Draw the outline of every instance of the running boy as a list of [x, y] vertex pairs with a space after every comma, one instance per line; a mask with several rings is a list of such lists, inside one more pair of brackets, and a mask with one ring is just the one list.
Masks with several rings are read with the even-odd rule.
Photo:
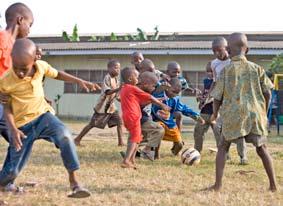
[[11, 96], [10, 101], [5, 106], [5, 113], [9, 129], [11, 133], [11, 141], [7, 152], [7, 156], [0, 174], [0, 186], [4, 187], [15, 180], [25, 165], [31, 153], [33, 142], [38, 139], [44, 139], [53, 142], [60, 150], [64, 165], [68, 171], [70, 185], [72, 192], [68, 197], [86, 197], [90, 195], [89, 191], [81, 187], [76, 176], [76, 172], [79, 168], [79, 162], [74, 143], [70, 133], [62, 122], [58, 118], [54, 116], [54, 109], [44, 100], [44, 93], [42, 85], [42, 79], [44, 75], [55, 79], [67, 81], [79, 84], [83, 88], [87, 90], [94, 89], [96, 85], [54, 69], [48, 63], [39, 60], [35, 61], [36, 49], [35, 44], [30, 40], [23, 38], [16, 41], [12, 51], [13, 67], [7, 71], [0, 81], [0, 91]]
[[181, 83], [179, 79], [175, 77], [170, 80], [169, 83], [172, 86], [164, 92], [158, 93], [160, 94], [154, 93], [155, 97], [162, 100], [162, 102], [171, 108], [169, 114], [167, 114], [158, 106], [153, 105], [152, 109], [152, 113], [154, 121], [158, 121], [162, 125], [165, 130], [165, 134], [162, 140], [173, 141], [173, 146], [171, 150], [174, 155], [178, 155], [181, 150], [183, 146], [183, 142], [181, 137], [181, 133], [174, 120], [174, 113], [177, 111], [181, 112], [182, 114], [190, 117], [197, 121], [201, 122], [201, 124], [204, 124], [204, 120], [200, 116], [200, 115], [192, 110], [187, 106], [181, 103], [179, 94], [181, 91], [182, 87]]
[[139, 84], [140, 88], [136, 87], [138, 82], [138, 78], [139, 74], [137, 70], [133, 68], [125, 67], [121, 73], [121, 77], [124, 83], [120, 92], [121, 100], [122, 116], [124, 123], [125, 127], [129, 130], [130, 135], [128, 141], [127, 149], [126, 154], [122, 163], [120, 167], [127, 168], [135, 168], [135, 157], [138, 145], [142, 141], [141, 133], [141, 123], [140, 121], [142, 116], [140, 107], [147, 104], [152, 103], [159, 105], [162, 108], [167, 111], [169, 110], [169, 107], [163, 104], [155, 98], [148, 93], [140, 89], [143, 89], [151, 92], [154, 90], [158, 80], [153, 73], [147, 72], [141, 74]]
[[118, 146], [123, 146], [124, 144], [122, 137], [122, 121], [115, 105], [114, 100], [117, 99], [120, 88], [119, 73], [120, 75], [120, 65], [119, 61], [115, 60], [110, 60], [107, 65], [108, 73], [104, 78], [102, 88], [101, 94], [97, 104], [94, 108], [94, 113], [92, 117], [90, 122], [86, 125], [80, 133], [75, 139], [75, 144], [79, 146], [82, 139], [93, 127], [97, 127], [103, 129], [107, 123], [109, 128], [115, 126], [117, 127], [118, 141]]
[[212, 120], [213, 121], [217, 118], [219, 109], [223, 120], [222, 131], [223, 137], [219, 146], [216, 159], [216, 179], [215, 184], [210, 188], [217, 191], [221, 189], [222, 185], [222, 180], [225, 163], [225, 155], [229, 148], [232, 142], [236, 142], [244, 138], [248, 143], [252, 143], [256, 148], [257, 153], [261, 159], [269, 180], [269, 189], [272, 191], [276, 191], [275, 175], [272, 160], [265, 144], [267, 140], [266, 136], [268, 135], [267, 126], [267, 112], [271, 93], [270, 91], [273, 87], [272, 83], [266, 75], [264, 69], [254, 63], [247, 60], [245, 56], [248, 50], [248, 43], [246, 35], [239, 33], [234, 33], [229, 36], [228, 47], [231, 58], [231, 62], [222, 72], [214, 90], [212, 91], [212, 95], [214, 98], [214, 110]]

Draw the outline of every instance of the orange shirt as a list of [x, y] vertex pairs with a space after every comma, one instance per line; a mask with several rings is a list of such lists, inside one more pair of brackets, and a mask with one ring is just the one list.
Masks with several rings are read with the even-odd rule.
[[1, 30], [3, 31], [0, 31], [0, 78], [4, 73], [4, 72], [8, 70], [8, 69], [12, 67], [12, 61], [11, 54], [14, 43], [15, 42], [11, 35], [5, 30]]

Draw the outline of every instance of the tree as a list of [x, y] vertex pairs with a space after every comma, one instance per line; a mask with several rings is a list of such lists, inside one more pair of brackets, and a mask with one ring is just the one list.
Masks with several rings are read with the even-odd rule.
[[278, 55], [272, 59], [272, 62], [271, 62], [269, 71], [273, 74], [283, 74], [283, 53], [282, 53]]
[[66, 31], [64, 31], [62, 32], [62, 36], [65, 42], [66, 41], [75, 42], [79, 42], [80, 40], [78, 32], [77, 24], [75, 24], [75, 27], [74, 25], [72, 35], [68, 35]]

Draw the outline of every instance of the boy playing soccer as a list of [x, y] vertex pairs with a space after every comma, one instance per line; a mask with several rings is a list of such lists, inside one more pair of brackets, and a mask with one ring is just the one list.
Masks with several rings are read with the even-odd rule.
[[120, 95], [121, 99], [122, 116], [125, 126], [130, 134], [128, 141], [127, 149], [126, 154], [122, 163], [120, 167], [127, 168], [135, 168], [135, 157], [138, 145], [142, 141], [141, 122], [140, 122], [142, 115], [140, 106], [153, 103], [158, 105], [165, 110], [168, 111], [169, 107], [163, 104], [155, 98], [148, 93], [143, 91], [144, 90], [151, 92], [154, 90], [157, 82], [157, 77], [153, 73], [147, 72], [141, 74], [139, 84], [140, 88], [136, 87], [138, 82], [138, 78], [139, 74], [137, 70], [133, 68], [125, 67], [121, 73], [121, 77], [124, 83], [121, 89]]
[[[110, 60], [107, 65], [108, 70], [108, 74], [104, 78], [103, 82], [101, 95], [99, 100], [94, 109], [94, 113], [89, 124], [85, 126], [78, 136], [75, 139], [76, 145], [80, 145], [82, 139], [88, 132], [88, 131], [94, 127], [104, 128], [107, 123], [109, 127], [117, 126], [118, 142], [118, 146], [123, 146], [124, 144], [122, 137], [122, 121], [115, 105], [114, 101], [117, 97], [117, 93], [119, 92], [120, 88], [119, 73], [120, 75], [120, 63], [116, 60]], [[101, 118], [105, 119], [102, 126], [99, 122]]]
[[[227, 47], [228, 45], [226, 39], [223, 37], [219, 37], [215, 39], [214, 39], [212, 43], [212, 49], [214, 54], [216, 58], [211, 62], [211, 66], [213, 74], [213, 82], [207, 96], [210, 96], [211, 91], [213, 90], [216, 84], [216, 81], [221, 77], [221, 73], [225, 66], [229, 65], [231, 61], [228, 54]], [[244, 139], [242, 139], [237, 142], [237, 151], [240, 158], [240, 164], [247, 164], [247, 156], [246, 145]], [[217, 127], [222, 128], [222, 120], [221, 116], [217, 119], [216, 123]], [[228, 154], [227, 158], [229, 159], [230, 157]]]
[[32, 146], [35, 140], [42, 139], [53, 142], [60, 150], [64, 165], [68, 171], [70, 186], [73, 192], [68, 196], [77, 198], [90, 196], [90, 192], [86, 189], [82, 188], [79, 183], [76, 176], [76, 172], [79, 168], [79, 162], [74, 143], [70, 133], [61, 121], [53, 115], [54, 111], [52, 107], [44, 100], [44, 93], [42, 85], [42, 79], [44, 75], [56, 79], [77, 83], [86, 90], [93, 89], [97, 86], [93, 84], [54, 69], [47, 63], [39, 60], [35, 61], [36, 57], [36, 46], [31, 40], [23, 39], [16, 40], [12, 52], [13, 67], [7, 71], [1, 79], [0, 84], [0, 91], [7, 94], [11, 97], [9, 102], [5, 106], [5, 114], [8, 126], [11, 133], [11, 140], [3, 167], [0, 173], [0, 186], [3, 187], [14, 181], [27, 162], [32, 150]]
[[176, 124], [174, 120], [174, 113], [177, 111], [182, 113], [182, 114], [190, 117], [197, 121], [201, 122], [201, 124], [204, 124], [204, 120], [199, 116], [200, 115], [189, 108], [189, 107], [181, 103], [179, 94], [181, 91], [182, 87], [181, 83], [179, 79], [175, 77], [170, 80], [169, 83], [172, 86], [164, 92], [158, 93], [160, 94], [154, 93], [155, 97], [162, 100], [162, 102], [171, 108], [169, 114], [163, 111], [160, 107], [153, 105], [152, 109], [152, 113], [154, 121], [158, 121], [162, 125], [165, 130], [165, 134], [162, 140], [173, 141], [173, 146], [171, 150], [174, 155], [178, 155], [181, 150], [183, 146], [183, 142], [181, 137], [181, 133]]
[[272, 191], [276, 191], [275, 175], [271, 157], [267, 149], [265, 144], [267, 140], [266, 136], [268, 135], [267, 126], [267, 112], [271, 93], [270, 90], [274, 87], [266, 75], [264, 69], [254, 63], [247, 60], [245, 56], [248, 50], [248, 43], [246, 35], [239, 33], [234, 33], [229, 36], [228, 47], [231, 58], [231, 63], [222, 70], [221, 74], [211, 95], [214, 97], [214, 108], [213, 115], [211, 120], [213, 121], [217, 118], [219, 109], [223, 120], [222, 131], [223, 137], [219, 146], [216, 159], [216, 180], [214, 185], [210, 188], [217, 191], [221, 189], [222, 185], [222, 179], [225, 163], [225, 155], [229, 148], [232, 142], [236, 142], [242, 139], [246, 139], [246, 142], [251, 143], [256, 147], [256, 151], [261, 159], [269, 180], [269, 189]]
[[[172, 61], [168, 63], [166, 73], [170, 78], [174, 78], [177, 77], [181, 83], [182, 89], [182, 91], [189, 90], [193, 93], [195, 93], [198, 91], [190, 86], [189, 85], [187, 81], [184, 77], [180, 76], [181, 72], [181, 67], [178, 62]], [[177, 127], [178, 127], [181, 132], [182, 128], [182, 113], [177, 111], [174, 113], [174, 117], [176, 120]]]

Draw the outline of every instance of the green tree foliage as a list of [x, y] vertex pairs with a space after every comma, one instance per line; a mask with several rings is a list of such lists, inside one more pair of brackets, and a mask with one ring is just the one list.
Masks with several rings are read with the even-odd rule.
[[72, 35], [67, 35], [69, 34], [65, 31], [62, 32], [62, 36], [64, 40], [64, 41], [75, 42], [79, 42], [80, 40], [80, 38], [78, 32], [77, 24], [75, 24], [75, 27], [74, 25]]
[[283, 53], [282, 53], [278, 55], [272, 59], [272, 62], [271, 62], [269, 71], [273, 74], [283, 74]]

